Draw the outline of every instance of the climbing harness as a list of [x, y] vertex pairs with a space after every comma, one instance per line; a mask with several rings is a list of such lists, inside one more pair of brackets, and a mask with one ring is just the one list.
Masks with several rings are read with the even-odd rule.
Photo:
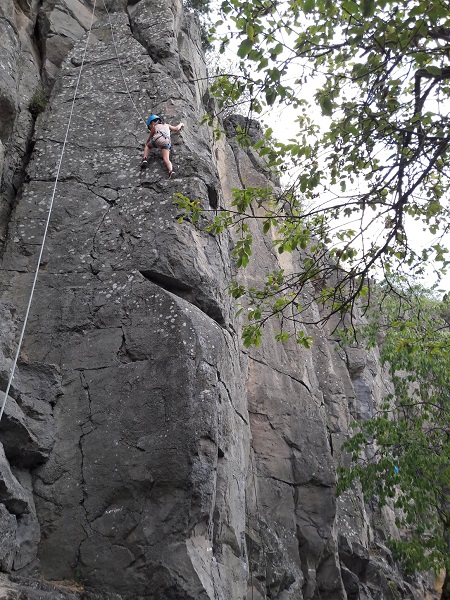
[[155, 127], [155, 135], [151, 140], [153, 147], [166, 148], [170, 149], [171, 145], [170, 141], [170, 134], [168, 134], [161, 129], [158, 128], [158, 124]]
[[23, 324], [7, 387], [0, 411], [0, 422], [3, 415], [7, 400], [14, 376], [21, 349], [36, 285], [39, 269], [41, 263], [52, 211], [61, 167], [69, 132], [80, 80], [92, 27], [95, 12], [96, 0], [94, 0], [90, 24], [83, 55], [76, 84], [70, 112], [64, 140], [58, 165], [52, 194], [49, 206], [48, 213], [41, 245], [33, 281]]

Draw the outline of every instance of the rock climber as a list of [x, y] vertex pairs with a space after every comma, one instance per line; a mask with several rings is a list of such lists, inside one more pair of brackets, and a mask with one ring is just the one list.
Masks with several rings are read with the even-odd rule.
[[185, 124], [181, 122], [176, 126], [164, 123], [163, 119], [157, 115], [151, 115], [147, 121], [147, 128], [151, 131], [145, 145], [144, 156], [141, 163], [141, 167], [144, 168], [148, 165], [148, 158], [152, 147], [153, 148], [160, 148], [161, 152], [162, 158], [168, 171], [168, 180], [172, 177], [174, 172], [172, 164], [170, 160], [170, 148], [171, 150], [170, 135], [170, 131], [180, 131]]

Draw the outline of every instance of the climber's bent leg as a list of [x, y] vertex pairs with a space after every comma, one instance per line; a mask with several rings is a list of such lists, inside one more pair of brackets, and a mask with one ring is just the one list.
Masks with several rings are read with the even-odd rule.
[[170, 150], [166, 148], [162, 148], [161, 150], [162, 158], [164, 162], [169, 174], [171, 173], [173, 169], [172, 164], [170, 160]]

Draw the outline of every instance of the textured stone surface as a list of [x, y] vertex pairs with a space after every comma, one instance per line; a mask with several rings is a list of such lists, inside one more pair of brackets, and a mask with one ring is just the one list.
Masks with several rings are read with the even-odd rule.
[[92, 11], [79, 0], [59, 0], [55, 2], [44, 1], [40, 8], [37, 21], [37, 26], [39, 30], [40, 49], [43, 63], [43, 75], [47, 84], [52, 84], [65, 57], [74, 45], [90, 26]]
[[0, 6], [0, 138], [5, 158], [0, 161], [1, 168], [0, 205], [0, 251], [3, 246], [11, 211], [17, 199], [24, 176], [23, 169], [29, 152], [34, 120], [29, 110], [29, 103], [35, 91], [41, 89], [40, 66], [39, 54], [33, 39], [39, 0], [19, 2], [12, 0], [3, 0]]
[[[252, 532], [248, 540], [250, 571], [254, 567], [252, 591], [257, 598], [269, 598], [275, 589], [282, 598], [338, 599], [411, 598], [426, 594], [418, 581], [418, 592], [404, 584], [394, 567], [388, 550], [383, 548], [389, 560], [370, 559], [370, 548], [379, 554], [378, 535], [396, 534], [392, 510], [378, 515], [367, 510], [361, 494], [357, 490], [335, 499], [335, 467], [339, 459], [340, 446], [347, 436], [350, 422], [354, 419], [368, 418], [389, 389], [375, 349], [368, 353], [360, 348], [348, 348], [344, 351], [328, 330], [312, 327], [307, 331], [315, 340], [311, 351], [302, 350], [289, 343], [274, 347], [272, 340], [275, 332], [269, 324], [262, 346], [249, 352], [248, 398], [253, 457], [251, 463], [251, 487], [248, 525]], [[218, 146], [219, 168], [226, 202], [231, 200], [229, 189], [234, 187], [267, 185], [261, 167], [255, 169], [255, 158], [251, 151], [241, 150], [231, 138], [230, 145]], [[267, 268], [295, 269], [295, 261], [301, 259], [295, 255], [280, 263], [253, 228], [255, 251], [249, 268], [241, 275], [247, 285], [258, 282]], [[226, 128], [230, 136], [237, 124], [244, 125], [242, 118], [235, 117], [227, 121]], [[320, 319], [319, 308], [312, 306], [311, 321]], [[256, 125], [249, 130], [256, 140], [259, 133]], [[380, 523], [374, 530], [373, 522]]]
[[0, 576], [0, 600], [76, 600], [82, 598], [83, 594], [72, 591], [77, 587], [69, 582], [60, 582], [60, 585], [52, 585], [48, 583], [34, 579], [20, 578], [15, 577], [11, 579], [9, 578]]
[[[238, 147], [233, 134], [242, 117], [226, 122], [227, 137], [216, 141], [201, 120], [211, 101], [206, 86], [206, 73], [195, 16], [186, 14], [177, 0], [116, 1], [107, 3], [111, 18], [98, 6], [83, 69], [28, 326], [0, 432], [0, 570], [12, 574], [0, 584], [0, 599], [199, 600], [310, 600], [425, 598], [425, 587], [404, 582], [383, 542], [387, 532], [396, 533], [391, 510], [374, 513], [357, 490], [335, 499], [335, 467], [351, 420], [369, 417], [387, 390], [376, 352], [341, 348], [328, 330], [310, 327], [315, 343], [312, 351], [274, 343], [272, 325], [259, 349], [242, 350], [239, 329], [226, 289], [234, 272], [231, 237], [214, 238], [203, 229], [214, 213], [207, 211], [196, 227], [178, 222], [172, 195], [177, 192], [199, 199], [207, 210], [230, 202], [231, 187], [273, 185], [253, 150]], [[27, 304], [90, 21], [90, 3], [79, 0], [7, 1], [1, 5], [0, 140], [2, 250], [0, 270], [0, 387], [5, 390]], [[148, 113], [162, 114], [170, 123], [185, 122], [185, 129], [172, 137], [175, 176], [170, 182], [157, 152], [144, 172], [139, 167]], [[268, 266], [294, 269], [301, 256], [277, 257], [256, 231], [253, 264], [241, 275], [247, 283], [259, 282]], [[28, 107], [33, 91], [52, 88], [48, 108], [35, 120]], [[67, 586], [75, 578], [84, 582], [84, 591]], [[262, 130], [253, 122], [250, 134], [257, 140]], [[311, 317], [320, 317], [318, 307], [312, 306]], [[67, 581], [56, 587], [44, 580]]]
[[[73, 122], [72, 152], [67, 152], [35, 302], [46, 310], [33, 310], [18, 376], [25, 382], [14, 391], [22, 407], [31, 405], [30, 397], [47, 401], [50, 417], [55, 420], [54, 446], [50, 428], [44, 429], [51, 454], [45, 465], [34, 470], [34, 486], [41, 529], [39, 557], [43, 575], [50, 578], [71, 578], [78, 570], [89, 585], [135, 597], [152, 593], [152, 597], [209, 597], [226, 573], [226, 582], [220, 584], [222, 598], [243, 596], [246, 585], [244, 487], [248, 443], [242, 431], [248, 421], [236, 340], [222, 327], [229, 321], [225, 271], [230, 268], [222, 259], [221, 243], [175, 222], [170, 199], [174, 184], [164, 180], [165, 172], [159, 158], [146, 173], [139, 172], [139, 146], [146, 133], [136, 114], [124, 119], [129, 106], [115, 58], [109, 27], [105, 20], [96, 25]], [[29, 284], [52, 184], [51, 180], [64, 132], [67, 104], [76, 78], [83, 44], [78, 45], [62, 66], [61, 79], [51, 105], [52, 119], [44, 118], [28, 170], [29, 182], [10, 222], [11, 243], [5, 249], [3, 267], [14, 274], [3, 286], [5, 304], [24, 301]], [[138, 86], [143, 78], [150, 92], [167, 95], [151, 110], [187, 123], [183, 154], [175, 159], [196, 176], [180, 180], [178, 190], [208, 196], [208, 186], [218, 185], [207, 143], [208, 129], [188, 126], [197, 120], [203, 93], [185, 82], [178, 86], [131, 35], [126, 14], [111, 16], [131, 92], [144, 112], [148, 101]], [[12, 402], [5, 422], [11, 438], [19, 428], [28, 444], [35, 443], [17, 406]], [[116, 156], [112, 163], [108, 141], [114, 141]], [[198, 173], [198, 161], [204, 162], [204, 170]], [[175, 151], [182, 140], [174, 136]], [[194, 156], [190, 146], [201, 149]]]
[[1, 541], [0, 550], [0, 572], [11, 572], [16, 552], [17, 521], [15, 516], [8, 511], [4, 504], [0, 504], [0, 537]]

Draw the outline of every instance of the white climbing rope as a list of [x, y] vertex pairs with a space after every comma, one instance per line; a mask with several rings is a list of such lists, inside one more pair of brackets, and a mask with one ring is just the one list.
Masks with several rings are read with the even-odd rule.
[[94, 0], [92, 14], [84, 51], [73, 98], [64, 140], [58, 166], [46, 222], [38, 259], [30, 294], [25, 316], [17, 348], [5, 394], [0, 411], [0, 422], [3, 415], [7, 400], [14, 376], [23, 341], [24, 336], [38, 276], [39, 268], [42, 258], [49, 225], [53, 207], [59, 175], [66, 146], [79, 84], [84, 63], [88, 44], [95, 14], [96, 0]]
[[146, 124], [146, 120], [145, 119], [137, 107], [132, 97], [127, 84], [122, 67], [119, 57], [113, 28], [110, 16], [110, 13], [107, 8], [104, 0], [102, 0], [104, 8], [107, 14], [111, 31], [113, 43], [117, 60], [122, 78], [124, 84], [128, 95], [131, 102], [138, 116], [141, 121]]

